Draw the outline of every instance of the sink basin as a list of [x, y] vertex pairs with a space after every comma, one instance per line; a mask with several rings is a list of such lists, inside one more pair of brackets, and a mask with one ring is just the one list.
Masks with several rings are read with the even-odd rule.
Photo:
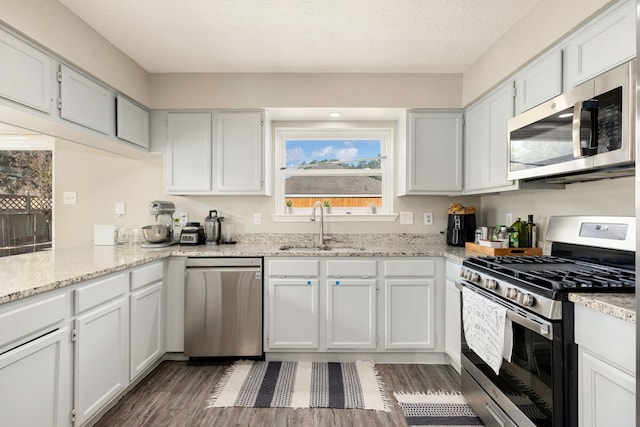
[[302, 246], [282, 245], [279, 249], [283, 251], [294, 252], [324, 252], [328, 251], [335, 252], [355, 252], [362, 251], [365, 249], [361, 247], [341, 247], [319, 246]]

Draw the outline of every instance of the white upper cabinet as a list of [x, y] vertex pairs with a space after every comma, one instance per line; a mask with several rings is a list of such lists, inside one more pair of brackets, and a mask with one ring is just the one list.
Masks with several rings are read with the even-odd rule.
[[558, 49], [545, 55], [520, 72], [515, 77], [515, 88], [516, 92], [515, 101], [515, 113], [518, 114], [554, 97], [562, 93], [562, 50]]
[[60, 71], [60, 78], [61, 84], [59, 105], [62, 118], [102, 133], [108, 135], [113, 135], [115, 126], [115, 97], [112, 91], [79, 73], [61, 64]]
[[49, 113], [51, 108], [51, 60], [47, 55], [4, 31], [0, 30], [0, 96], [41, 111]]
[[120, 95], [116, 95], [116, 111], [117, 115], [116, 132], [117, 137], [124, 140], [149, 149], [149, 112]]
[[582, 28], [567, 41], [565, 64], [566, 90], [582, 82], [635, 57], [636, 53], [636, 2], [628, 0], [619, 4], [608, 11]]
[[211, 149], [212, 125], [212, 116], [210, 112], [198, 112], [196, 113], [169, 113], [167, 121], [167, 147], [165, 171], [166, 177], [166, 191], [171, 194], [210, 193], [212, 189], [212, 153]]
[[406, 141], [400, 141], [399, 168], [399, 182], [398, 195], [440, 195], [461, 194], [462, 187], [463, 113], [458, 111], [409, 111], [407, 119], [407, 130]]
[[511, 81], [498, 88], [478, 103], [468, 109], [466, 114], [465, 143], [465, 193], [470, 194], [475, 194], [516, 189], [518, 185], [511, 181], [507, 180], [507, 159], [508, 139], [507, 122], [513, 115], [513, 87]]
[[218, 129], [215, 177], [215, 192], [233, 194], [264, 194], [264, 134], [263, 129], [264, 113], [259, 111], [240, 111], [236, 112], [218, 112]]
[[237, 195], [260, 195], [267, 194], [265, 187], [265, 152], [264, 111], [214, 111], [200, 112], [170, 112], [166, 115], [161, 112], [156, 112], [152, 115], [154, 138], [164, 138], [164, 124], [166, 120], [166, 190], [170, 194], [214, 194]]

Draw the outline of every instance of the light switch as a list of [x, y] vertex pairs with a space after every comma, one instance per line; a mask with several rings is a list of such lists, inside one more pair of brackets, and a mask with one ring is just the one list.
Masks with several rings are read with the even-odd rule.
[[261, 223], [261, 213], [254, 213], [253, 216], [253, 223], [256, 225], [260, 225]]
[[405, 225], [413, 224], [413, 212], [407, 211], [403, 212], [400, 212], [400, 224], [407, 224]]
[[115, 205], [115, 214], [118, 215], [124, 215], [125, 213], [125, 202], [116, 202]]

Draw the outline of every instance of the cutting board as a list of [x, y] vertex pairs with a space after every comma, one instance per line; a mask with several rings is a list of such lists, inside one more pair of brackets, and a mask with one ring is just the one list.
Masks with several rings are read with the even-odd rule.
[[531, 255], [542, 255], [542, 248], [494, 248], [483, 246], [469, 242], [465, 242], [465, 249], [484, 254], [488, 255], [497, 256], [508, 256]]

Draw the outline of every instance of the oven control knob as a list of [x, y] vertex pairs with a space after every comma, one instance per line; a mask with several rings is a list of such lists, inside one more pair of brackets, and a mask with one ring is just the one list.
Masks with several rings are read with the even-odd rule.
[[515, 300], [518, 296], [518, 290], [514, 288], [508, 288], [506, 291], [505, 296], [510, 299]]
[[490, 290], [494, 290], [497, 289], [498, 285], [498, 284], [497, 280], [493, 279], [485, 279], [484, 286], [486, 288]]
[[535, 299], [531, 294], [525, 293], [519, 293], [518, 298], [518, 302], [523, 305], [527, 307], [530, 307], [534, 305]]
[[462, 277], [464, 279], [468, 279], [469, 273], [469, 271], [465, 269], [462, 269], [460, 272], [460, 277]]
[[469, 280], [475, 283], [479, 283], [480, 281], [480, 275], [476, 272], [472, 272], [470, 275], [470, 276]]

